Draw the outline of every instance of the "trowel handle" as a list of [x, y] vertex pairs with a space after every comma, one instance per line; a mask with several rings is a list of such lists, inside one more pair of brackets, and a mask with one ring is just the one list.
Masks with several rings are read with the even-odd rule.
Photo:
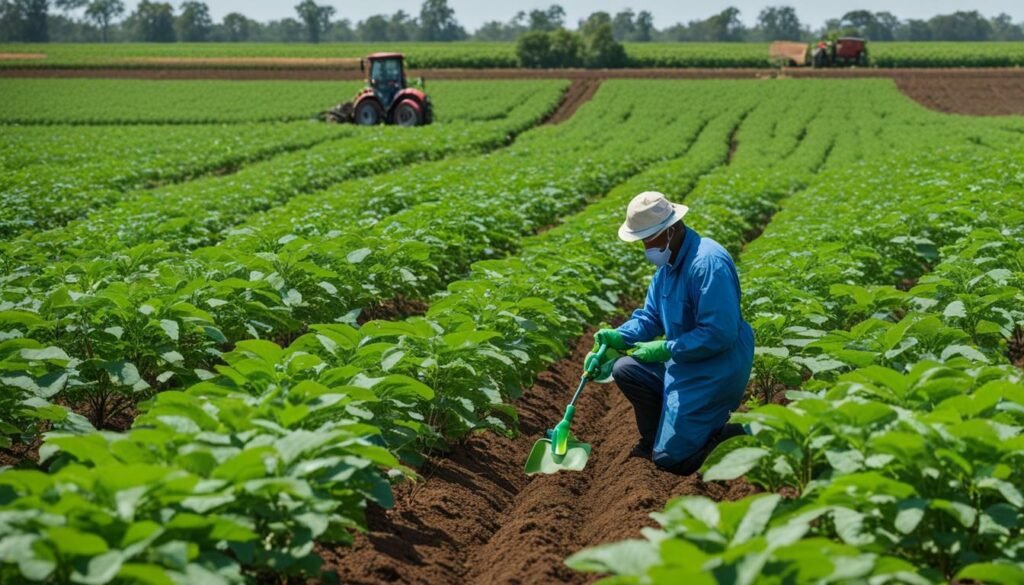
[[597, 370], [606, 351], [608, 347], [607, 344], [601, 344], [599, 347], [595, 357], [591, 362], [591, 367], [584, 372], [584, 377], [593, 377]]

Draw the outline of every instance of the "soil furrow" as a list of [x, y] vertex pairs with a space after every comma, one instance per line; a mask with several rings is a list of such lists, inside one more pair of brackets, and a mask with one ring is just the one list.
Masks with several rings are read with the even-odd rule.
[[569, 119], [574, 115], [578, 108], [591, 99], [599, 88], [601, 81], [600, 79], [573, 79], [560, 104], [544, 123], [547, 124], [559, 124]]
[[627, 457], [638, 436], [629, 404], [613, 384], [590, 384], [581, 397], [573, 424], [574, 434], [591, 443], [594, 451], [584, 472], [526, 477], [521, 466], [534, 441], [560, 418], [562, 410], [579, 380], [579, 366], [592, 345], [592, 332], [576, 342], [570, 355], [541, 374], [536, 384], [517, 402], [522, 434], [514, 438], [485, 434], [476, 435], [444, 457], [432, 459], [419, 483], [397, 487], [395, 508], [387, 511], [376, 509], [370, 513], [370, 533], [359, 537], [352, 548], [321, 547], [328, 569], [336, 570], [344, 583], [401, 583], [586, 583], [594, 578], [570, 571], [562, 560], [583, 547], [638, 536], [640, 528], [653, 524], [648, 513], [661, 509], [669, 498], [685, 494], [704, 494], [717, 500], [738, 498], [754, 490], [742, 481], [729, 485], [704, 483], [697, 476], [679, 477], [658, 471], [651, 461]]

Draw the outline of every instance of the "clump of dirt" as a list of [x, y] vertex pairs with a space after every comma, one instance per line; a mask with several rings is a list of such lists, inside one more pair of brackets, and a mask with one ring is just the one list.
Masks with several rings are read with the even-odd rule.
[[373, 305], [365, 308], [357, 318], [357, 324], [361, 326], [370, 320], [401, 320], [411, 316], [426, 314], [429, 305], [421, 299], [412, 299], [400, 296]]
[[1020, 325], [1016, 325], [1008, 341], [1007, 348], [1007, 356], [1012, 364], [1024, 369], [1024, 329]]
[[593, 451], [585, 471], [526, 477], [521, 466], [534, 441], [561, 417], [562, 411], [578, 383], [582, 360], [593, 344], [590, 333], [573, 346], [570, 356], [540, 375], [535, 385], [516, 403], [522, 433], [514, 438], [485, 434], [474, 435], [444, 457], [435, 458], [421, 470], [421, 481], [396, 487], [396, 504], [392, 510], [372, 509], [369, 515], [369, 534], [357, 537], [354, 547], [319, 546], [328, 570], [334, 570], [344, 583], [587, 583], [594, 577], [573, 572], [562, 561], [580, 548], [638, 536], [641, 527], [654, 525], [648, 514], [663, 508], [667, 500], [682, 494], [704, 494], [717, 500], [737, 499], [754, 491], [746, 482], [704, 483], [698, 476], [678, 477], [657, 470], [651, 461], [627, 456], [638, 437], [630, 405], [613, 384], [590, 384], [583, 392], [573, 424], [573, 434], [592, 445]]
[[32, 442], [28, 443], [17, 442], [13, 444], [8, 448], [0, 449], [0, 467], [5, 466], [32, 468], [38, 467], [39, 462], [39, 448], [42, 442], [41, 436], [36, 436]]

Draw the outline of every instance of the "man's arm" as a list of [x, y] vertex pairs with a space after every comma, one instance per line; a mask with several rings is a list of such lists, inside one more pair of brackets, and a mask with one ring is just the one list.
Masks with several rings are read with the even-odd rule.
[[652, 279], [647, 292], [644, 306], [635, 310], [630, 319], [617, 328], [626, 343], [631, 346], [639, 342], [651, 340], [664, 334], [656, 302], [655, 289], [656, 280]]
[[702, 360], [715, 355], [731, 347], [737, 338], [740, 319], [738, 291], [732, 279], [732, 274], [727, 265], [720, 259], [710, 258], [695, 267], [695, 284], [698, 288], [695, 328], [676, 339], [667, 341], [667, 346], [675, 362], [686, 362]]

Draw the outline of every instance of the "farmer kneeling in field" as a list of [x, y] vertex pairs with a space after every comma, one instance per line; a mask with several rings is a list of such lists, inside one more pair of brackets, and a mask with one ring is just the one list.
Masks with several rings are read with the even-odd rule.
[[[634, 408], [640, 439], [629, 455], [650, 458], [661, 469], [684, 476], [696, 471], [712, 448], [723, 439], [742, 432], [740, 425], [725, 425], [731, 411], [739, 406], [751, 371], [754, 349], [753, 329], [741, 318], [740, 287], [733, 259], [721, 245], [685, 226], [683, 219], [689, 208], [669, 202], [662, 193], [647, 192], [637, 195], [628, 206], [626, 220], [618, 231], [621, 240], [643, 242], [647, 259], [658, 267], [648, 289], [644, 306], [617, 329], [602, 329], [595, 334], [595, 342], [620, 351], [633, 348], [629, 356], [608, 352], [603, 360], [602, 371], [610, 374]], [[593, 351], [584, 366], [597, 356]]]

